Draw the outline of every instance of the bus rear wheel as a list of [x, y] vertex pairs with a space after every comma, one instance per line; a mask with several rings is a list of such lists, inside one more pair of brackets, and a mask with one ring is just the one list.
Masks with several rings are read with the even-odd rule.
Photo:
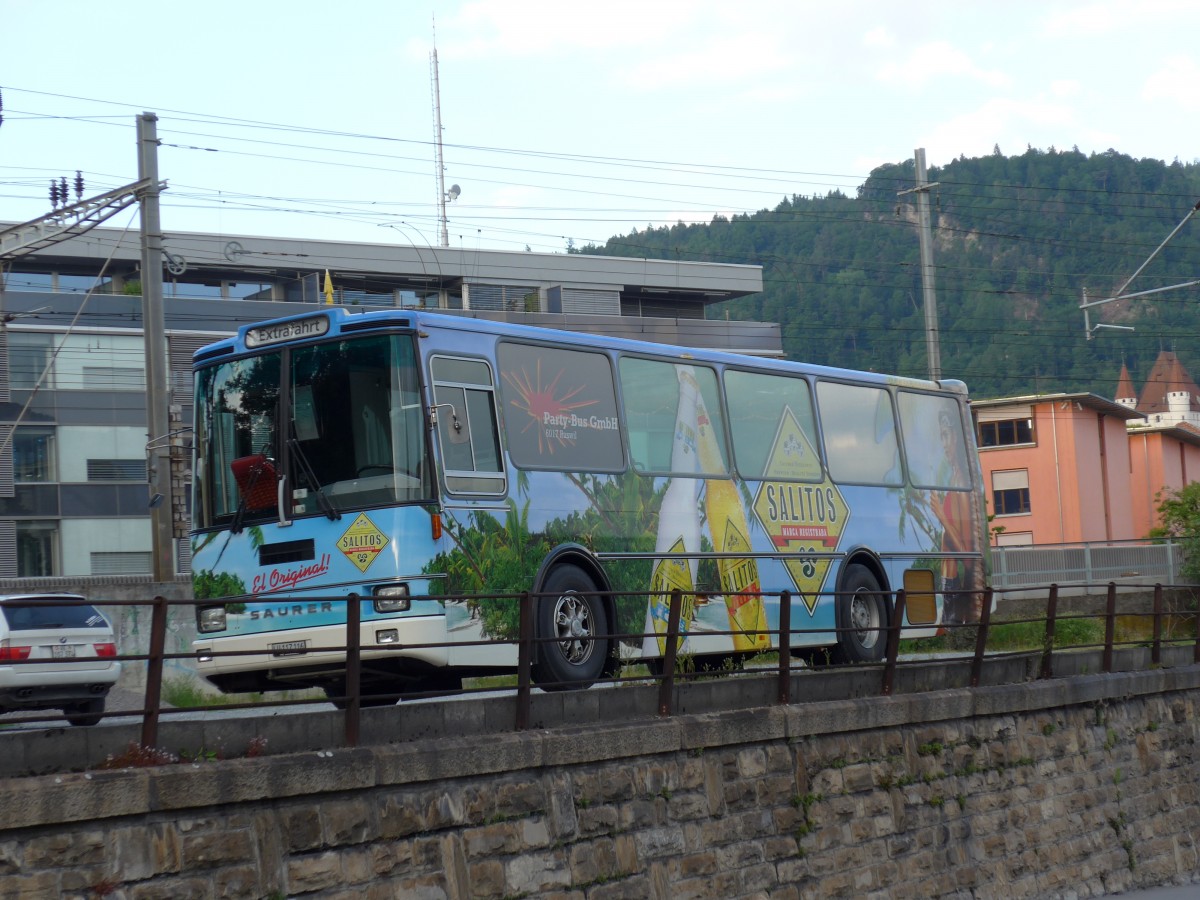
[[609, 631], [606, 612], [592, 578], [576, 565], [564, 564], [554, 568], [546, 580], [539, 598], [535, 618], [537, 637], [550, 639], [537, 645], [537, 659], [532, 672], [533, 679], [544, 691], [586, 688], [601, 676], [609, 653], [609, 641], [605, 636]]
[[886, 646], [886, 631], [889, 620], [887, 599], [874, 574], [867, 567], [860, 564], [852, 564], [847, 568], [841, 589], [846, 596], [839, 596], [837, 607], [838, 642], [832, 653], [833, 661], [842, 663], [877, 662], [883, 659]]

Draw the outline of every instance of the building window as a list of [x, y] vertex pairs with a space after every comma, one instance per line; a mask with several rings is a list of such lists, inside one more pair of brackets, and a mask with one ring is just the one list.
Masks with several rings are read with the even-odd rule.
[[1031, 419], [1012, 419], [1006, 420], [979, 422], [979, 444], [981, 448], [1007, 446], [1034, 443], [1033, 430], [1033, 424]]
[[129, 367], [107, 366], [90, 366], [84, 365], [82, 369], [82, 380], [81, 388], [91, 390], [107, 389], [112, 390], [128, 390], [145, 391], [145, 375], [142, 369]]
[[992, 485], [992, 503], [994, 515], [999, 516], [1030, 514], [1030, 495], [1027, 469], [999, 471], [993, 472], [991, 477]]
[[87, 459], [87, 478], [88, 482], [101, 481], [147, 481], [146, 461], [142, 459]]
[[56, 481], [55, 466], [55, 434], [52, 428], [34, 428], [22, 427], [15, 430], [12, 437], [13, 457], [13, 473], [14, 481], [20, 483], [43, 483]]
[[34, 521], [16, 521], [17, 577], [50, 577], [58, 574], [57, 558], [58, 526], [56, 522]]
[[46, 388], [54, 388], [53, 372], [47, 370], [52, 358], [52, 338], [47, 334], [20, 332], [10, 332], [8, 336], [9, 373], [10, 387], [14, 389], [31, 389], [38, 385], [39, 380], [46, 372], [46, 377], [39, 386]]
[[92, 552], [90, 556], [90, 567], [92, 575], [133, 575], [148, 574], [153, 572], [152, 552], [136, 551]]
[[993, 492], [993, 498], [996, 515], [1009, 515], [1028, 514], [1030, 510], [1030, 497], [1028, 488], [1014, 489]]

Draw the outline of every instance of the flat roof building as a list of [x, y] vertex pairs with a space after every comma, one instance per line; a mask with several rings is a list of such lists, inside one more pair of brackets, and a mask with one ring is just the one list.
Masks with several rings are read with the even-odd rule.
[[140, 235], [136, 229], [97, 228], [57, 243], [38, 242], [32, 252], [16, 226], [0, 225], [0, 578], [142, 574], [153, 571], [147, 483], [147, 443], [170, 438], [179, 466], [175, 515], [177, 571], [188, 569], [186, 430], [191, 418], [191, 358], [194, 351], [250, 322], [297, 313], [326, 302], [327, 282], [336, 304], [367, 307], [415, 307], [621, 337], [771, 356], [783, 356], [778, 325], [705, 317], [710, 305], [762, 291], [761, 266], [564, 254], [520, 253], [422, 246], [170, 232], [164, 235], [164, 319], [173, 435], [147, 435], [145, 356], [142, 323]]

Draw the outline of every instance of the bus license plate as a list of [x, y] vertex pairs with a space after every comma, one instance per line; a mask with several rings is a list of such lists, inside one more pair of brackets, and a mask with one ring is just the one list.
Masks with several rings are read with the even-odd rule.
[[275, 643], [268, 645], [275, 657], [295, 655], [301, 655], [306, 654], [307, 640], [292, 641]]
[[57, 659], [72, 658], [76, 657], [75, 646], [70, 644], [64, 645], [51, 645], [51, 657]]

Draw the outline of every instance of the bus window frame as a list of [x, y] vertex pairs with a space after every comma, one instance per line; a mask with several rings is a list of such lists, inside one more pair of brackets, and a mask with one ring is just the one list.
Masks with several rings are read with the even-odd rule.
[[[714, 362], [627, 352], [620, 352], [617, 357], [615, 369], [618, 407], [618, 417], [622, 430], [627, 469], [637, 475], [654, 478], [662, 477], [666, 478], [683, 477], [702, 479], [729, 479], [735, 477], [732, 447], [728, 426], [722, 366]], [[724, 465], [724, 473], [707, 473], [696, 471], [685, 471], [679, 472], [669, 469], [642, 468], [637, 465], [631, 443], [633, 430], [630, 426], [625, 399], [624, 384], [621, 377], [621, 363], [626, 359], [707, 370], [713, 375], [721, 427], [713, 430], [720, 433], [722, 461]], [[678, 411], [676, 406], [676, 415], [669, 418], [672, 430]]]
[[[855, 486], [889, 489], [902, 489], [910, 484], [908, 467], [903, 445], [894, 386], [885, 384], [846, 378], [834, 378], [818, 376], [814, 380], [813, 395], [816, 418], [821, 435], [820, 451], [827, 475], [831, 482], [838, 485]], [[841, 479], [834, 474], [827, 443], [828, 434], [820, 394], [821, 384], [831, 384], [849, 387], [864, 388], [882, 392], [888, 399], [892, 420], [892, 430], [896, 453], [896, 460], [900, 468], [899, 479], [893, 482], [850, 479]]]
[[564, 472], [568, 473], [585, 472], [606, 475], [620, 475], [632, 469], [632, 464], [627, 443], [628, 427], [623, 408], [619, 380], [619, 358], [600, 346], [589, 347], [550, 341], [540, 341], [525, 339], [516, 339], [505, 336], [495, 342], [494, 356], [500, 377], [494, 390], [502, 400], [508, 399], [500, 364], [500, 353], [503, 346], [553, 350], [599, 356], [607, 363], [613, 402], [613, 412], [618, 424], [618, 438], [617, 443], [621, 458], [617, 467], [581, 467], [577, 465], [555, 465], [518, 463], [513, 456], [508, 436], [508, 416], [503, 403], [498, 404], [499, 425], [505, 437], [505, 450], [515, 470], [520, 471]]
[[[723, 401], [727, 411], [730, 406], [728, 380], [730, 374], [794, 380], [803, 383], [807, 390], [813, 429], [813, 433], [808, 436], [820, 463], [821, 477], [814, 479], [802, 479], [768, 474], [748, 475], [738, 466], [736, 441], [732, 419], [726, 411], [727, 429], [729, 433], [730, 453], [732, 460], [731, 472], [743, 481], [762, 482], [792, 482], [802, 484], [816, 484], [833, 480], [826, 460], [820, 411], [816, 401], [815, 378], [805, 374], [779, 370], [758, 369], [741, 366], [726, 366], [720, 370], [720, 387]], [[804, 423], [797, 422], [803, 428]]]
[[[507, 450], [501, 409], [498, 403], [497, 371], [491, 359], [481, 355], [436, 351], [429, 356], [426, 364], [431, 403], [429, 407], [431, 411], [446, 405], [439, 402], [438, 387], [459, 388], [464, 391], [464, 400], [467, 389], [487, 390], [490, 396], [491, 418], [496, 446], [498, 470], [449, 470], [440, 428], [449, 414], [448, 408], [437, 413], [437, 425], [431, 429], [437, 450], [437, 464], [442, 490], [449, 496], [505, 497], [509, 492], [509, 476], [506, 462]], [[477, 383], [441, 381], [436, 377], [434, 367], [437, 360], [458, 361], [483, 364], [488, 371], [490, 382], [486, 387]], [[488, 480], [500, 482], [500, 490], [464, 490], [450, 485], [450, 478], [481, 482]], [[468, 404], [464, 403], [460, 418], [465, 417], [465, 427], [474, 463], [474, 443], [471, 437], [471, 423]]]

